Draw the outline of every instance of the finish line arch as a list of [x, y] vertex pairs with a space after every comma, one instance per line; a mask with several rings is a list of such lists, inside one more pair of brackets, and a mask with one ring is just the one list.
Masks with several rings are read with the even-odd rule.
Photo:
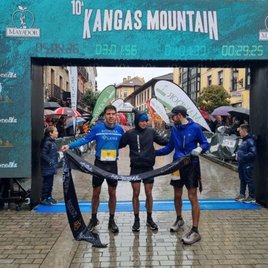
[[28, 177], [32, 178], [31, 204], [38, 203], [40, 186], [39, 147], [44, 127], [37, 124], [42, 121], [43, 111], [43, 99], [42, 80], [42, 65], [128, 66], [157, 67], [183, 66], [188, 67], [250, 67], [252, 76], [250, 105], [251, 111], [250, 123], [253, 131], [258, 137], [258, 154], [254, 176], [256, 183], [256, 200], [268, 208], [268, 167], [267, 163], [268, 141], [266, 134], [268, 130], [268, 108], [265, 97], [268, 92], [268, 30], [267, 1], [208, 1], [170, 1], [166, 3], [158, 0], [150, 4], [140, 0], [133, 2], [125, 1], [105, 1], [67, 0], [48, 1], [42, 3], [31, 0], [22, 4], [20, 1], [7, 1], [1, 5], [2, 13], [1, 21], [0, 80], [0, 178], [13, 178]]

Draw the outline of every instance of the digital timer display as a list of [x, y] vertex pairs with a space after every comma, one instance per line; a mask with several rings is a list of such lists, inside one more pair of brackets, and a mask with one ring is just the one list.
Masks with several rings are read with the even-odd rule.
[[164, 51], [164, 55], [168, 57], [187, 57], [191, 56], [198, 57], [203, 57], [207, 54], [207, 50], [205, 45], [198, 45], [188, 46], [182, 45], [176, 46], [168, 44], [166, 44], [165, 47]]
[[227, 57], [262, 57], [264, 53], [264, 50], [263, 45], [223, 45], [222, 48], [222, 56]]
[[95, 47], [95, 54], [99, 56], [114, 56], [118, 55], [123, 56], [135, 57], [138, 53], [137, 45], [134, 44], [130, 45], [126, 45], [108, 44], [103, 43], [101, 44], [96, 44]]

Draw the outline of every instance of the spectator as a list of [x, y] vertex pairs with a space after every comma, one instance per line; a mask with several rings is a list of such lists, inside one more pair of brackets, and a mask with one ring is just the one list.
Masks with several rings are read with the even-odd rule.
[[50, 205], [55, 204], [58, 202], [52, 196], [52, 192], [53, 186], [54, 176], [57, 172], [58, 164], [58, 150], [55, 141], [58, 136], [58, 132], [56, 127], [52, 126], [48, 126], [45, 130], [44, 137], [41, 143], [41, 170], [43, 178], [42, 192], [41, 201], [40, 203], [43, 205]]
[[[234, 199], [237, 201], [242, 201], [246, 203], [256, 203], [255, 196], [255, 188], [254, 181], [252, 176], [253, 166], [256, 155], [256, 142], [254, 137], [249, 133], [250, 129], [248, 124], [241, 124], [239, 128], [239, 133], [242, 139], [242, 143], [239, 146], [236, 154], [236, 158], [238, 162], [238, 170], [240, 181], [240, 194]], [[248, 196], [246, 199], [246, 188], [248, 185]]]
[[57, 128], [59, 134], [58, 135], [59, 138], [65, 137], [66, 136], [65, 123], [65, 117], [63, 116], [62, 115], [56, 124], [56, 128]]

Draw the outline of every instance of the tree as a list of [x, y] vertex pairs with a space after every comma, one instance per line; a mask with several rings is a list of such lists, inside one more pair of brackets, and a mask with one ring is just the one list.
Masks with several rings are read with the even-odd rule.
[[203, 88], [203, 89], [198, 98], [197, 101], [199, 107], [209, 112], [211, 112], [216, 108], [220, 106], [229, 106], [230, 104], [230, 95], [224, 88], [224, 87], [216, 85], [210, 85], [210, 86]]
[[94, 92], [90, 89], [87, 89], [81, 101], [81, 105], [85, 107], [86, 106], [92, 111], [94, 107], [96, 102], [99, 95], [99, 93], [98, 92]]

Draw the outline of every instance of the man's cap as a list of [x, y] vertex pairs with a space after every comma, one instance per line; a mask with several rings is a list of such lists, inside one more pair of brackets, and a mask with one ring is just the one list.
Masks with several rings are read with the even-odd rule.
[[148, 121], [148, 117], [147, 114], [143, 114], [139, 116], [138, 121], [139, 122]]
[[181, 114], [184, 116], [188, 116], [187, 111], [187, 110], [184, 106], [180, 105], [179, 105], [177, 106], [176, 106], [172, 109], [170, 113], [166, 114], [170, 117], [171, 117], [180, 113]]

